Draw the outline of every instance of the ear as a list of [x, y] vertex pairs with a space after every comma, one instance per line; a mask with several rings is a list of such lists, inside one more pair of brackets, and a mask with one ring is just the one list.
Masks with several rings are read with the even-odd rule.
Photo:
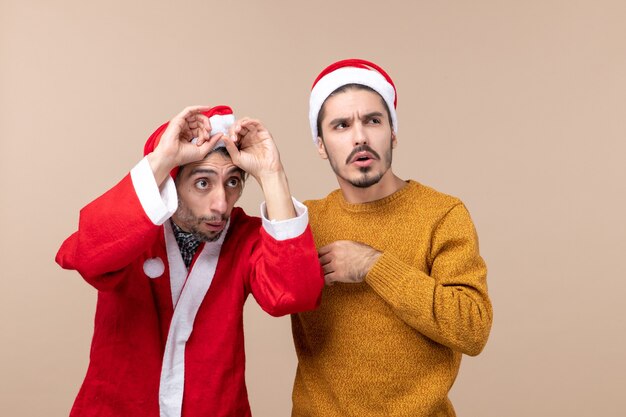
[[394, 131], [392, 129], [391, 141], [392, 149], [395, 149], [397, 145], [397, 137]]
[[318, 148], [318, 152], [321, 158], [324, 159], [328, 159], [328, 157], [325, 149], [325, 145], [323, 141], [322, 137], [318, 136], [318, 140], [317, 144]]

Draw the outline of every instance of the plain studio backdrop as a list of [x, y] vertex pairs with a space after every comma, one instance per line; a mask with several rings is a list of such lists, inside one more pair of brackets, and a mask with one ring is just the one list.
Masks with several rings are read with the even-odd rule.
[[[451, 396], [459, 416], [621, 416], [626, 376], [625, 263], [626, 253], [626, 3], [619, 1], [319, 1], [315, 2], [271, 1], [66, 1], [2, 0], [0, 4], [0, 250], [1, 262], [0, 297], [0, 416], [67, 416], [86, 369], [97, 293], [74, 272], [61, 270], [53, 261], [59, 245], [77, 226], [79, 209], [121, 179], [141, 157], [144, 141], [155, 128], [188, 104], [230, 104], [238, 115], [263, 119], [278, 143], [294, 196], [301, 200], [322, 197], [338, 186], [327, 162], [318, 158], [310, 137], [307, 119], [309, 87], [320, 70], [334, 60], [356, 57], [372, 60], [390, 72], [398, 88], [399, 142], [394, 155], [394, 172], [462, 198], [473, 216], [489, 271], [488, 282], [496, 316], [488, 345], [478, 358], [465, 357]], [[296, 360], [291, 339], [289, 317], [269, 318], [250, 297], [246, 306], [247, 379], [253, 414], [258, 417], [289, 416]], [[251, 179], [239, 204], [252, 214], [259, 215], [260, 190]]]

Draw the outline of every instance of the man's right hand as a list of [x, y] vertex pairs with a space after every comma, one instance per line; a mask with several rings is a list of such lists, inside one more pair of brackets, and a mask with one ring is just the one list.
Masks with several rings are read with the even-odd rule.
[[208, 111], [212, 107], [204, 106], [190, 106], [171, 119], [158, 144], [154, 151], [147, 156], [156, 180], [160, 187], [173, 168], [200, 160], [205, 157], [208, 153], [222, 137], [222, 132], [210, 137], [211, 127], [209, 119], [201, 113]]
[[359, 283], [363, 281], [382, 253], [366, 244], [354, 241], [344, 240], [338, 240], [318, 249], [319, 258], [324, 274], [326, 284], [331, 286], [334, 282], [353, 283]]

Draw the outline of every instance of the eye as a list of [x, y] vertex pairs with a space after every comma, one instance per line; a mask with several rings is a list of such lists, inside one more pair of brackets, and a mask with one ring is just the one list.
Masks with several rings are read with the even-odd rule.
[[226, 181], [226, 186], [230, 188], [236, 188], [240, 183], [240, 179], [235, 177], [228, 179], [227, 183]]
[[197, 189], [204, 190], [208, 188], [209, 188], [210, 183], [205, 179], [198, 179], [194, 184]]
[[340, 122], [335, 125], [335, 129], [340, 130], [344, 129], [348, 127], [348, 124], [345, 122]]
[[375, 124], [381, 124], [382, 122], [381, 118], [375, 117], [374, 117], [370, 119], [370, 123]]

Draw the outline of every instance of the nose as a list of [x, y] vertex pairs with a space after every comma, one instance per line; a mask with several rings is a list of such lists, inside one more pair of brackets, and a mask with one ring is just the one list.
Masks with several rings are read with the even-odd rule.
[[364, 126], [362, 123], [358, 122], [354, 124], [353, 133], [353, 145], [356, 146], [364, 145], [368, 143], [368, 141]]
[[223, 186], [215, 187], [211, 194], [210, 209], [213, 215], [217, 214], [222, 215], [226, 213], [228, 206], [226, 196], [226, 191]]

